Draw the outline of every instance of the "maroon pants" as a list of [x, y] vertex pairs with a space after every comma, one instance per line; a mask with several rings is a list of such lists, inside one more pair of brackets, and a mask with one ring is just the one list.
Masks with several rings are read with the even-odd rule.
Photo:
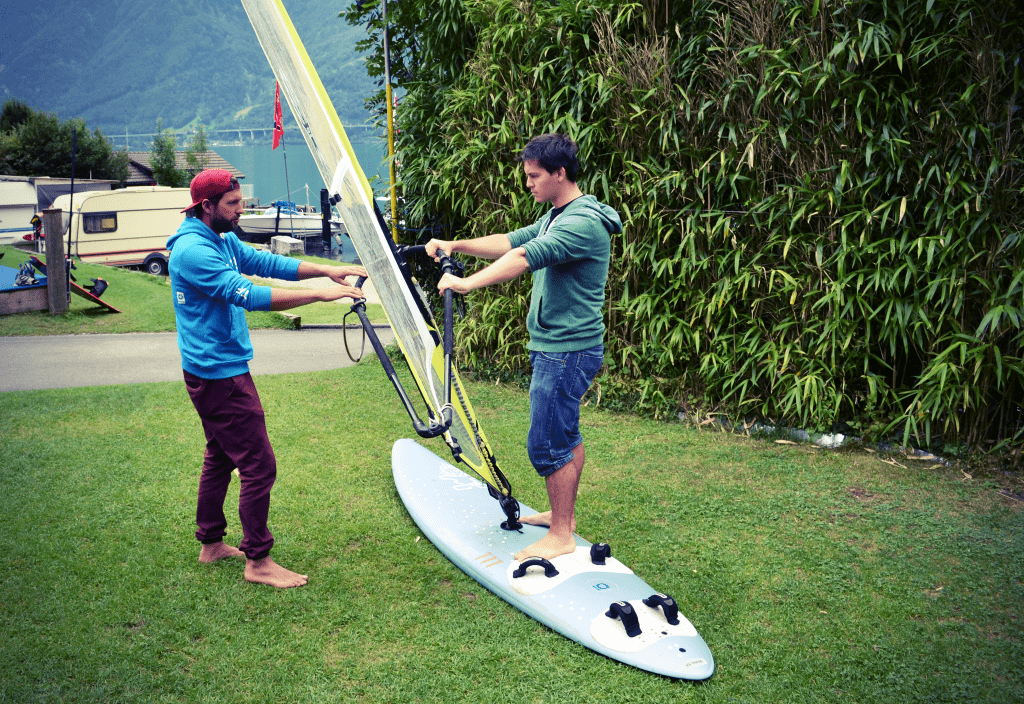
[[202, 422], [207, 442], [198, 491], [196, 538], [204, 544], [219, 542], [225, 536], [227, 523], [223, 507], [233, 468], [238, 468], [241, 481], [238, 512], [244, 537], [239, 547], [249, 559], [261, 559], [269, 553], [274, 541], [267, 525], [271, 490], [276, 478], [276, 459], [267, 434], [264, 411], [250, 373], [224, 379], [210, 380], [201, 378], [184, 371], [184, 378], [188, 392]]

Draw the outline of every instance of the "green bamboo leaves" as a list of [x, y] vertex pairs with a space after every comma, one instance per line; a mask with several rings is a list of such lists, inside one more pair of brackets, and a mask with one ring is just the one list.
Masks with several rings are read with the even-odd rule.
[[[626, 229], [614, 242], [608, 293], [608, 369], [600, 381], [602, 403], [664, 417], [694, 407], [823, 429], [841, 421], [864, 433], [894, 433], [905, 442], [993, 446], [1024, 443], [1024, 290], [1021, 234], [1024, 221], [1022, 18], [1014, 2], [874, 0], [852, 3], [818, 0], [634, 1], [438, 0], [427, 13], [406, 2], [395, 4], [406, 38], [399, 146], [410, 224], [442, 227], [446, 237], [511, 231], [541, 214], [526, 193], [514, 155], [532, 135], [557, 129], [572, 133], [582, 148], [581, 188], [620, 209]], [[463, 325], [464, 360], [478, 368], [523, 369], [525, 283], [474, 293], [471, 319]]]

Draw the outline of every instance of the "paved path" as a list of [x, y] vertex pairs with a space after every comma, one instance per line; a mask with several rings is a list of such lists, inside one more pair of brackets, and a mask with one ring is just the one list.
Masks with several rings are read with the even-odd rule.
[[[174, 332], [166, 333], [102, 334], [19, 337], [0, 337], [0, 392], [165, 381], [178, 381], [182, 379], [181, 361]], [[254, 349], [254, 358], [249, 364], [253, 375], [330, 370], [352, 365], [345, 351], [343, 335], [347, 333], [352, 353], [358, 354], [363, 334], [361, 329], [307, 329], [298, 330], [251, 330], [250, 334]], [[388, 344], [393, 338], [390, 328], [377, 328], [382, 344]], [[373, 355], [372, 348], [367, 341], [366, 354]]]
[[[0, 337], [0, 392], [182, 380], [181, 361], [174, 332], [166, 333], [104, 334], [20, 337]], [[304, 328], [298, 331], [282, 330], [250, 330], [255, 358], [249, 363], [252, 375], [318, 371], [340, 368], [353, 364], [345, 351], [343, 335], [347, 334], [352, 352], [358, 355], [362, 342], [362, 330]], [[297, 282], [252, 278], [261, 285], [316, 288], [334, 285], [328, 278], [322, 277]], [[379, 303], [379, 298], [368, 280], [362, 288], [368, 303]], [[385, 346], [394, 339], [390, 327], [378, 327], [376, 332]], [[374, 354], [367, 340], [364, 353]], [[301, 316], [301, 307], [292, 312]], [[344, 299], [344, 305], [351, 305], [350, 299]]]

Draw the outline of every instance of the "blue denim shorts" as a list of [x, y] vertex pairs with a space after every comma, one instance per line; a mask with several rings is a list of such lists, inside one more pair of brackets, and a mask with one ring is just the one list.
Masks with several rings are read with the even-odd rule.
[[582, 442], [579, 426], [581, 400], [603, 364], [603, 344], [582, 351], [559, 353], [530, 351], [530, 360], [533, 370], [530, 388], [531, 421], [527, 441], [527, 450], [532, 464], [541, 477], [548, 477], [574, 458], [572, 450]]

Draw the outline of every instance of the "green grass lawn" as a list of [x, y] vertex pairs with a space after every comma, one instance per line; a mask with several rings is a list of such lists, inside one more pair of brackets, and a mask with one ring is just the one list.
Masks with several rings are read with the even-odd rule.
[[[367, 360], [347, 370], [257, 377], [280, 469], [270, 512], [277, 562], [311, 576], [303, 589], [277, 590], [244, 582], [241, 560], [201, 566], [193, 533], [196, 483], [203, 446], [201, 427], [181, 382], [0, 394], [0, 546], [5, 558], [0, 566], [0, 702], [631, 702], [1018, 702], [1024, 700], [1024, 654], [1022, 620], [1024, 545], [1021, 503], [958, 471], [906, 462], [896, 467], [862, 451], [833, 452], [666, 424], [585, 408], [583, 418], [588, 462], [579, 496], [579, 531], [586, 539], [611, 542], [617, 556], [655, 587], [673, 595], [716, 655], [717, 673], [702, 685], [673, 681], [612, 662], [552, 632], [487, 592], [445, 559], [416, 529], [395, 493], [389, 461], [393, 441], [413, 432], [376, 360]], [[544, 489], [524, 454], [528, 397], [518, 389], [471, 382], [467, 388], [500, 462], [525, 504], [545, 509]], [[238, 544], [237, 481], [228, 499], [229, 540]], [[440, 456], [451, 457], [441, 441], [423, 441]]]
[[[169, 279], [165, 277], [155, 277], [139, 271], [102, 265], [77, 262], [72, 273], [80, 285], [91, 284], [90, 278], [104, 278], [110, 285], [101, 298], [122, 312], [118, 314], [111, 313], [102, 307], [77, 295], [71, 295], [69, 312], [52, 317], [47, 311], [0, 316], [0, 336], [99, 333], [159, 332], [176, 330]], [[320, 302], [287, 311], [302, 318], [302, 324], [341, 324], [351, 307], [351, 300], [327, 303]], [[275, 311], [246, 312], [250, 328], [293, 328], [292, 321]], [[31, 253], [16, 247], [0, 246], [0, 251], [5, 255], [0, 264], [15, 268], [28, 259]], [[381, 306], [369, 303], [366, 310], [372, 322], [387, 322]], [[345, 322], [359, 324], [356, 316], [351, 314]], [[301, 257], [310, 261], [327, 262], [316, 257]]]

